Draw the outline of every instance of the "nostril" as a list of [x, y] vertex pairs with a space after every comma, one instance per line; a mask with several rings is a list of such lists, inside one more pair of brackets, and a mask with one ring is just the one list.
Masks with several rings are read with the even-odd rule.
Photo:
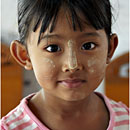
[[78, 66], [74, 68], [70, 68], [67, 64], [63, 66], [62, 71], [65, 72], [69, 72], [70, 71], [72, 73], [76, 71], [79, 71], [83, 69], [83, 66], [80, 64], [76, 65]]
[[62, 69], [63, 72], [68, 72], [69, 70], [67, 66], [68, 65], [64, 65]]
[[69, 69], [66, 69], [65, 72], [69, 72]]

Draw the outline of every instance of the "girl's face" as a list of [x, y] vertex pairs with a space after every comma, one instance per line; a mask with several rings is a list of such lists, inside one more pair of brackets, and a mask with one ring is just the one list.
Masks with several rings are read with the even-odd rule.
[[49, 33], [48, 29], [41, 35], [39, 45], [38, 42], [39, 32], [41, 27], [39, 27], [36, 32], [30, 32], [27, 41], [29, 54], [32, 64], [33, 68], [36, 78], [40, 85], [44, 90], [45, 93], [64, 100], [69, 101], [77, 101], [85, 98], [96, 89], [104, 77], [107, 59], [108, 49], [108, 42], [106, 34], [104, 30], [95, 30], [93, 27], [85, 25], [82, 32], [78, 29], [74, 32], [72, 26], [68, 21], [63, 13], [60, 13], [56, 24], [55, 28], [52, 33]]

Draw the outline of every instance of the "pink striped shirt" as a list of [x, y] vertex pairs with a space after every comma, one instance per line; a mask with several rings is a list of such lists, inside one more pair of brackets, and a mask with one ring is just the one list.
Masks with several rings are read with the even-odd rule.
[[[35, 94], [32, 94], [22, 100], [20, 104], [13, 110], [7, 114], [7, 115], [2, 118], [0, 124], [1, 122], [1, 130], [50, 130], [44, 124], [40, 122], [36, 116], [32, 113], [27, 104], [28, 104], [28, 99], [29, 99]], [[110, 118], [109, 125], [107, 129], [108, 130], [128, 130], [129, 128], [129, 109], [124, 104], [120, 102], [118, 103], [108, 98], [104, 95], [98, 92], [95, 92], [97, 95], [103, 98], [105, 102], [110, 114]]]

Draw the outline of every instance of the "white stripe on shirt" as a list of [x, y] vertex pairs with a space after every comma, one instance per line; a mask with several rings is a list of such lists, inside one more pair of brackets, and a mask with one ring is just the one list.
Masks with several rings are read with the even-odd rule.
[[24, 110], [21, 106], [20, 108], [16, 109], [18, 110], [16, 111], [5, 120], [6, 124], [7, 123], [15, 119], [21, 115]]
[[126, 109], [122, 107], [123, 108], [113, 107], [115, 113], [116, 112], [126, 112]]
[[129, 130], [129, 125], [123, 125], [115, 127], [114, 128], [113, 130]]
[[37, 127], [36, 123], [31, 124], [30, 126], [28, 126], [22, 130], [32, 130], [36, 128]]
[[127, 115], [122, 115], [120, 116], [115, 116], [115, 122], [123, 121], [124, 120], [128, 120], [129, 118], [129, 116]]
[[27, 114], [25, 117], [20, 120], [17, 121], [12, 123], [9, 127], [11, 129], [13, 129], [22, 124], [29, 121], [30, 119], [30, 118]]

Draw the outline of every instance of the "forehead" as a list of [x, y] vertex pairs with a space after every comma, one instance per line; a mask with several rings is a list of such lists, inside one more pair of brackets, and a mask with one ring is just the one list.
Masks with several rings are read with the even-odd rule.
[[[79, 21], [77, 21], [73, 20], [73, 19], [70, 12], [68, 11], [70, 10], [65, 10], [64, 8], [60, 10], [57, 16], [55, 23], [52, 22], [54, 21], [51, 21], [48, 27], [43, 34], [52, 34], [58, 32], [59, 34], [59, 32], [63, 33], [61, 32], [65, 33], [66, 31], [73, 32], [73, 33], [76, 32], [81, 32], [79, 33], [86, 32], [91, 32], [98, 31], [87, 21], [86, 20], [83, 14], [78, 12], [78, 17], [77, 17]], [[39, 27], [39, 30], [43, 31], [42, 30], [42, 21]], [[54, 27], [52, 32], [50, 31], [53, 25], [54, 23]], [[79, 22], [81, 23], [78, 23]]]
[[[59, 12], [58, 13], [56, 21], [56, 28], [57, 26], [64, 27], [63, 25], [68, 26], [75, 31], [80, 29], [81, 30], [85, 28], [83, 27], [95, 28], [88, 22], [90, 21], [87, 21], [83, 14], [84, 13], [78, 12], [77, 11], [75, 16], [72, 16], [71, 12], [65, 8], [61, 8]], [[53, 23], [51, 22], [49, 27], [51, 27], [51, 26]]]
[[61, 34], [62, 36], [66, 35], [70, 35], [70, 37], [76, 34], [79, 35], [80, 33], [83, 37], [83, 35], [81, 34], [85, 34], [84, 37], [85, 35], [88, 36], [101, 36], [99, 35], [103, 33], [101, 32], [105, 33], [104, 29], [100, 30], [97, 30], [87, 21], [86, 20], [82, 13], [78, 13], [78, 17], [79, 15], [82, 31], [78, 25], [78, 23], [76, 23], [76, 30], [74, 30], [73, 23], [73, 21], [69, 12], [70, 11], [64, 11], [63, 9], [59, 11], [58, 16], [56, 21], [55, 26], [52, 32], [50, 32], [50, 29], [53, 23], [51, 22], [49, 26], [45, 32], [43, 33], [42, 34], [42, 35], [53, 34]]
[[[56, 27], [56, 25], [60, 26], [61, 28], [63, 24], [61, 26], [61, 23], [63, 23], [67, 25], [75, 31], [80, 29], [81, 32], [85, 27], [89, 26], [87, 27], [91, 27], [94, 28], [91, 23], [87, 20], [86, 19], [83, 13], [84, 12], [79, 11], [81, 10], [76, 10], [75, 15], [73, 15], [71, 11], [66, 6], [64, 7], [65, 6], [61, 7], [57, 14], [55, 18], [54, 17], [52, 18], [50, 22], [49, 23], [49, 19], [47, 22], [46, 18], [42, 17], [44, 18], [41, 18], [40, 24], [37, 24], [38, 21], [37, 16], [34, 15], [33, 19], [30, 26], [31, 30], [33, 30], [35, 33], [35, 29], [37, 30], [40, 25], [41, 27], [41, 32], [46, 32], [44, 31], [49, 30], [51, 32], [53, 32]], [[49, 15], [48, 18], [50, 17]], [[55, 19], [55, 22], [54, 20]], [[52, 28], [52, 31], [51, 30]]]

